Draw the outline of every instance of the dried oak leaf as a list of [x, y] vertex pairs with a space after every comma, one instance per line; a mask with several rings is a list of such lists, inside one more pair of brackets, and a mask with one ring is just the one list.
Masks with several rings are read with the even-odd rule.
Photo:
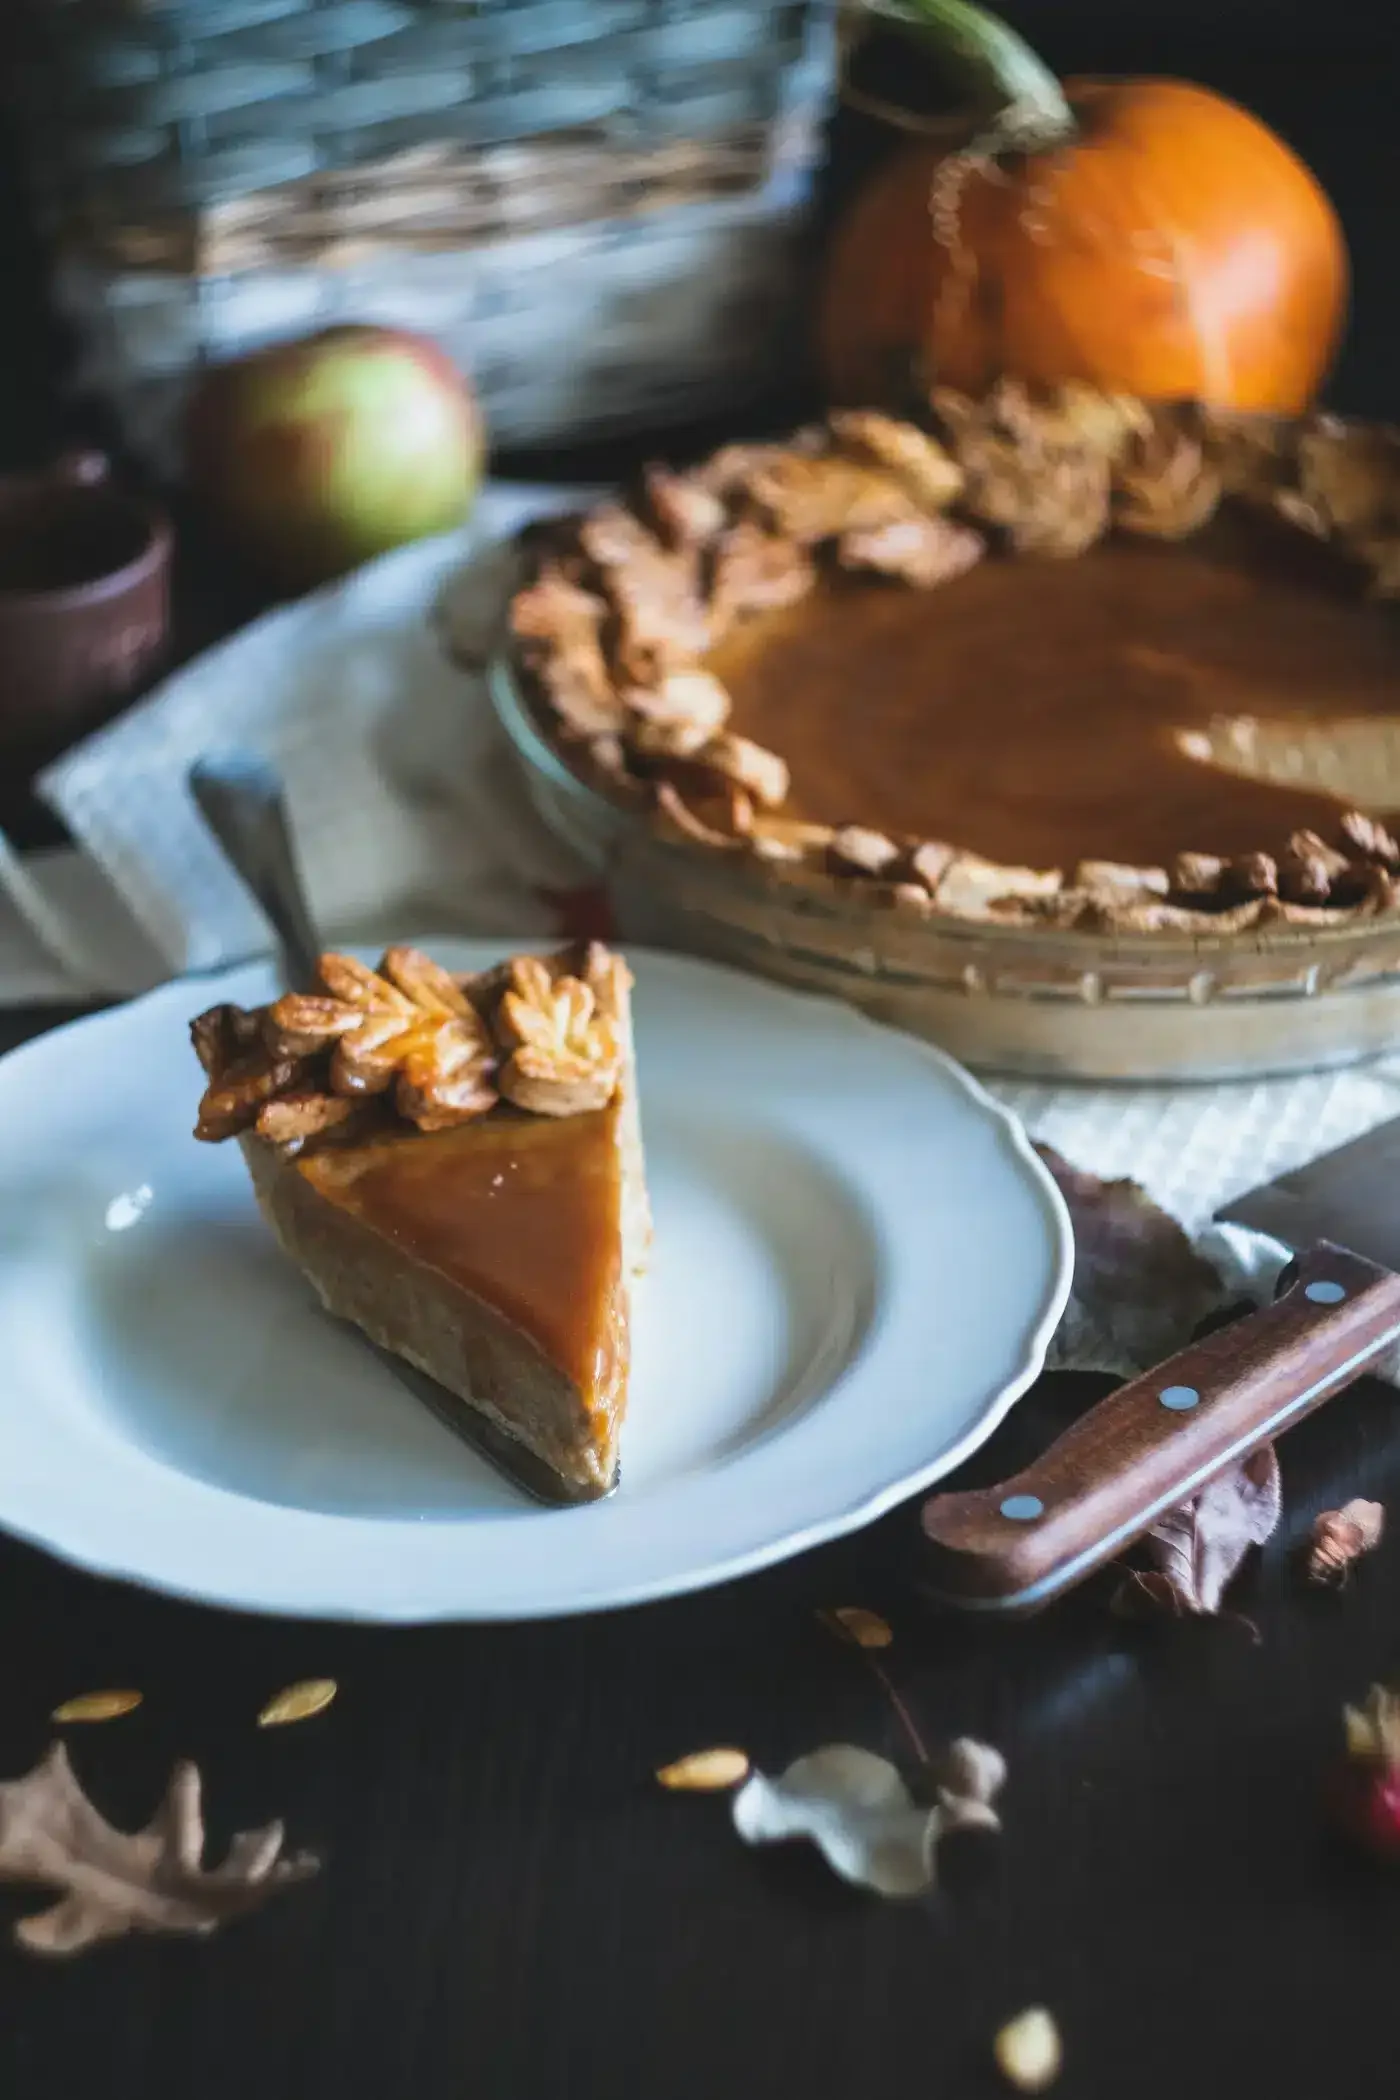
[[1182, 1346], [1200, 1319], [1220, 1302], [1221, 1284], [1215, 1270], [1194, 1248], [1186, 1232], [1131, 1179], [1105, 1180], [1076, 1168], [1048, 1144], [1035, 1146], [1065, 1198], [1074, 1228], [1075, 1270], [1072, 1297], [1057, 1343], [1057, 1354], [1072, 1352], [1078, 1362], [1128, 1376]]
[[0, 1784], [0, 1880], [46, 1886], [63, 1892], [56, 1905], [17, 1922], [15, 1940], [30, 1951], [63, 1956], [133, 1931], [205, 1934], [260, 1905], [270, 1894], [317, 1871], [317, 1861], [306, 1855], [282, 1856], [283, 1828], [280, 1822], [234, 1836], [223, 1865], [207, 1871], [201, 1864], [204, 1842], [198, 1770], [190, 1763], [177, 1764], [155, 1818], [142, 1830], [128, 1835], [106, 1822], [75, 1779], [64, 1745], [55, 1743], [41, 1763], [21, 1779]]
[[992, 1804], [1005, 1779], [1004, 1760], [991, 1747], [965, 1739], [952, 1745], [941, 1769], [936, 1803], [931, 1807], [918, 1803], [893, 1764], [857, 1746], [833, 1743], [796, 1760], [775, 1780], [755, 1770], [734, 1798], [732, 1812], [736, 1832], [749, 1845], [804, 1838], [815, 1844], [834, 1872], [845, 1881], [887, 1897], [915, 1897], [933, 1886], [936, 1846], [942, 1835], [959, 1828], [999, 1829], [999, 1820]]
[[1131, 1571], [1114, 1599], [1115, 1608], [1129, 1615], [1138, 1610], [1175, 1616], [1214, 1616], [1220, 1611], [1225, 1590], [1251, 1547], [1264, 1544], [1276, 1528], [1281, 1514], [1281, 1491], [1277, 1458], [1272, 1445], [1266, 1445], [1213, 1479], [1195, 1498], [1161, 1518], [1142, 1543], [1154, 1565], [1145, 1571]]

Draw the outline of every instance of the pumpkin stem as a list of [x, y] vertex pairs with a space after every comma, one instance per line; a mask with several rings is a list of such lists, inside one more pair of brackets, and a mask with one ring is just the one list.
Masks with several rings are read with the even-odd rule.
[[968, 0], [858, 0], [859, 10], [909, 35], [934, 59], [943, 74], [991, 124], [995, 147], [1039, 149], [1074, 137], [1078, 127], [1061, 84], [1025, 41], [997, 16]]

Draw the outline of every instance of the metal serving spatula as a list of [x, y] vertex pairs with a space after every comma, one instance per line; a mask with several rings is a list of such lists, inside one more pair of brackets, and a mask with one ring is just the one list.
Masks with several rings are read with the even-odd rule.
[[1400, 1334], [1400, 1124], [1398, 1120], [1227, 1206], [1218, 1216], [1252, 1227], [1302, 1251], [1283, 1276], [1273, 1304], [1203, 1338], [1117, 1390], [1073, 1424], [1044, 1454], [1014, 1478], [990, 1488], [935, 1496], [924, 1506], [923, 1525], [933, 1555], [932, 1582], [951, 1602], [988, 1609], [1025, 1612], [1048, 1602], [1120, 1553], [1166, 1512], [1192, 1498], [1214, 1475], [1280, 1434], [1351, 1382]]
[[[274, 768], [252, 752], [237, 751], [197, 761], [187, 777], [195, 801], [227, 858], [268, 919], [278, 940], [283, 981], [292, 989], [304, 989], [315, 980], [320, 943], [296, 860], [281, 782]], [[356, 1337], [377, 1356], [389, 1372], [463, 1442], [530, 1499], [552, 1507], [571, 1507], [602, 1499], [617, 1489], [618, 1475], [602, 1490], [568, 1486], [540, 1459], [431, 1378], [355, 1329]]]

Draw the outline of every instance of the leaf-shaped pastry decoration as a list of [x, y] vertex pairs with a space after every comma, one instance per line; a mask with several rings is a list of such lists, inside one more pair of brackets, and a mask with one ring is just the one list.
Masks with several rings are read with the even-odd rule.
[[120, 1717], [132, 1711], [142, 1703], [142, 1692], [132, 1689], [111, 1689], [91, 1692], [70, 1697], [53, 1710], [50, 1718], [56, 1723], [99, 1723]]
[[984, 1744], [954, 1744], [934, 1806], [917, 1803], [898, 1770], [886, 1760], [851, 1744], [830, 1744], [794, 1761], [776, 1780], [755, 1771], [734, 1798], [732, 1813], [736, 1831], [747, 1844], [762, 1844], [802, 1838], [815, 1844], [834, 1872], [847, 1882], [890, 1898], [916, 1897], [933, 1885], [936, 1844], [950, 1830], [963, 1827], [999, 1828], [992, 1802], [1005, 1776], [1001, 1756]]
[[62, 1956], [133, 1931], [204, 1934], [257, 1907], [277, 1889], [315, 1873], [318, 1863], [307, 1856], [282, 1857], [283, 1827], [279, 1822], [234, 1836], [223, 1865], [207, 1871], [201, 1864], [204, 1842], [198, 1769], [186, 1762], [175, 1767], [165, 1797], [148, 1826], [134, 1834], [120, 1831], [107, 1822], [80, 1787], [61, 1742], [30, 1773], [0, 1786], [0, 1881], [41, 1885], [60, 1892], [57, 1903], [15, 1925], [16, 1942], [31, 1951]]
[[891, 1645], [894, 1637], [892, 1630], [886, 1621], [873, 1611], [858, 1606], [846, 1606], [824, 1610], [818, 1614], [823, 1623], [839, 1638], [865, 1649], [881, 1649]]
[[336, 1697], [338, 1688], [336, 1681], [328, 1678], [315, 1678], [294, 1683], [275, 1694], [258, 1714], [258, 1727], [281, 1726], [303, 1721], [324, 1711]]
[[750, 1761], [745, 1751], [729, 1746], [716, 1746], [689, 1754], [658, 1769], [655, 1776], [660, 1785], [672, 1791], [723, 1791], [739, 1784], [747, 1776]]

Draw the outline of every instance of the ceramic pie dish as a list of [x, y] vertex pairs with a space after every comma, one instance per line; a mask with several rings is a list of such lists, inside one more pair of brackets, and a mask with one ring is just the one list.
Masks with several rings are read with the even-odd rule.
[[1340, 1062], [1379, 1050], [1400, 1022], [1400, 854], [1383, 818], [1400, 804], [1400, 637], [1384, 599], [1400, 586], [1400, 441], [1392, 431], [1326, 419], [1226, 422], [1070, 388], [1038, 401], [1006, 383], [983, 403], [936, 393], [931, 427], [848, 413], [783, 444], [728, 448], [686, 475], [653, 470], [637, 492], [531, 536], [494, 685], [497, 706], [547, 819], [607, 870], [623, 929], [848, 998], [989, 1068], [1102, 1077], [1212, 1077]]

